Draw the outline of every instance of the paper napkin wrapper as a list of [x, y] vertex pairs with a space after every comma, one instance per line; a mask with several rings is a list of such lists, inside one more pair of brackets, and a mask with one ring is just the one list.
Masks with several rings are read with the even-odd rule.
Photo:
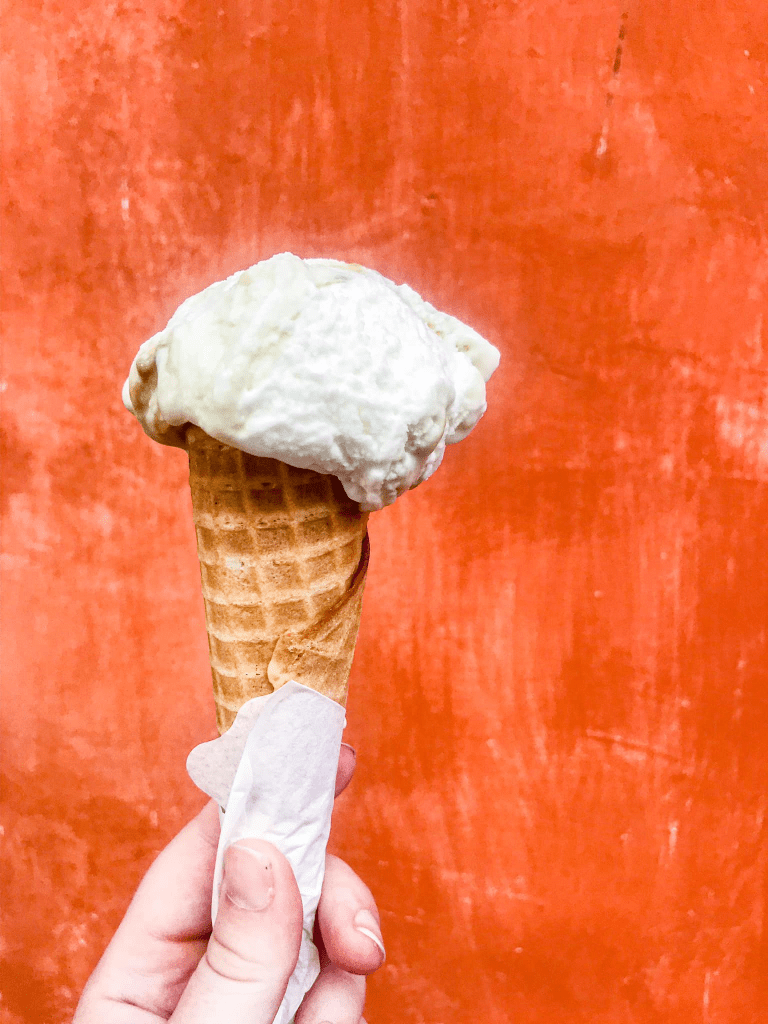
[[303, 933], [299, 958], [274, 1024], [288, 1024], [319, 973], [319, 957], [312, 939], [315, 914], [321, 891], [345, 712], [342, 706], [317, 691], [291, 680], [269, 695], [254, 698], [243, 705], [230, 729], [218, 738], [192, 749], [186, 765], [193, 782], [224, 809], [213, 883], [212, 918], [215, 922], [221, 885], [223, 852], [231, 843], [244, 838], [259, 838], [273, 843], [290, 861], [301, 895], [304, 910]]

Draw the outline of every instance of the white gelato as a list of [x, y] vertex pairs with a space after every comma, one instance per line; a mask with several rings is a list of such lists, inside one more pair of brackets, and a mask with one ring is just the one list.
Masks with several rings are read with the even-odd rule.
[[328, 259], [302, 259], [284, 252], [216, 283], [182, 303], [165, 329], [141, 345], [123, 390], [123, 401], [153, 439], [184, 448], [186, 424], [193, 423], [216, 439], [247, 452], [338, 477], [348, 495], [368, 511], [393, 503], [400, 494], [429, 477], [439, 467], [446, 445], [464, 439], [486, 410], [485, 383], [498, 365], [499, 352], [472, 329], [431, 306], [406, 285], [398, 286], [373, 270]]

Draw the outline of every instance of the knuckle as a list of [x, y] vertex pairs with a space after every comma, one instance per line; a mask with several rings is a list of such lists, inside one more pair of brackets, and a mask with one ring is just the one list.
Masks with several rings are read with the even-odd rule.
[[277, 956], [267, 957], [254, 955], [247, 950], [239, 949], [228, 943], [226, 937], [212, 936], [208, 944], [205, 957], [209, 968], [224, 981], [241, 984], [245, 983], [256, 989], [266, 989], [287, 982], [295, 964], [286, 963], [285, 958]]

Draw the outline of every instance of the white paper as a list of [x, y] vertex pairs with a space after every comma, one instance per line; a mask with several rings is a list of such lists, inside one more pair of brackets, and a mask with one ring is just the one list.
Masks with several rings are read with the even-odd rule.
[[301, 895], [304, 912], [303, 933], [298, 962], [273, 1024], [288, 1024], [319, 973], [319, 957], [312, 939], [315, 914], [322, 886], [342, 733], [345, 722], [345, 711], [336, 701], [292, 680], [269, 695], [255, 698], [243, 706], [229, 731], [217, 739], [196, 747], [189, 755], [187, 766], [194, 783], [225, 806], [215, 868], [212, 904], [212, 921], [217, 914], [224, 851], [231, 843], [244, 838], [261, 838], [274, 844], [290, 861]]

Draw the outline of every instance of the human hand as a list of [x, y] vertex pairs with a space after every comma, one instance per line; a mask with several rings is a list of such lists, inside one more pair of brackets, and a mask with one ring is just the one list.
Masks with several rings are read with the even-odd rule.
[[[298, 957], [302, 928], [302, 903], [290, 864], [273, 845], [256, 839], [242, 840], [229, 847], [225, 855], [223, 889], [216, 921], [211, 933], [210, 912], [214, 866], [219, 835], [219, 817], [215, 802], [211, 800], [160, 854], [141, 883], [127, 913], [85, 988], [72, 1024], [272, 1024]], [[385, 961], [376, 905], [368, 888], [344, 861], [327, 854], [325, 878], [318, 907], [315, 939], [320, 953], [321, 973], [296, 1014], [296, 1024], [362, 1024], [365, 978]], [[354, 769], [355, 752], [343, 744], [336, 781], [336, 796], [348, 785]]]

